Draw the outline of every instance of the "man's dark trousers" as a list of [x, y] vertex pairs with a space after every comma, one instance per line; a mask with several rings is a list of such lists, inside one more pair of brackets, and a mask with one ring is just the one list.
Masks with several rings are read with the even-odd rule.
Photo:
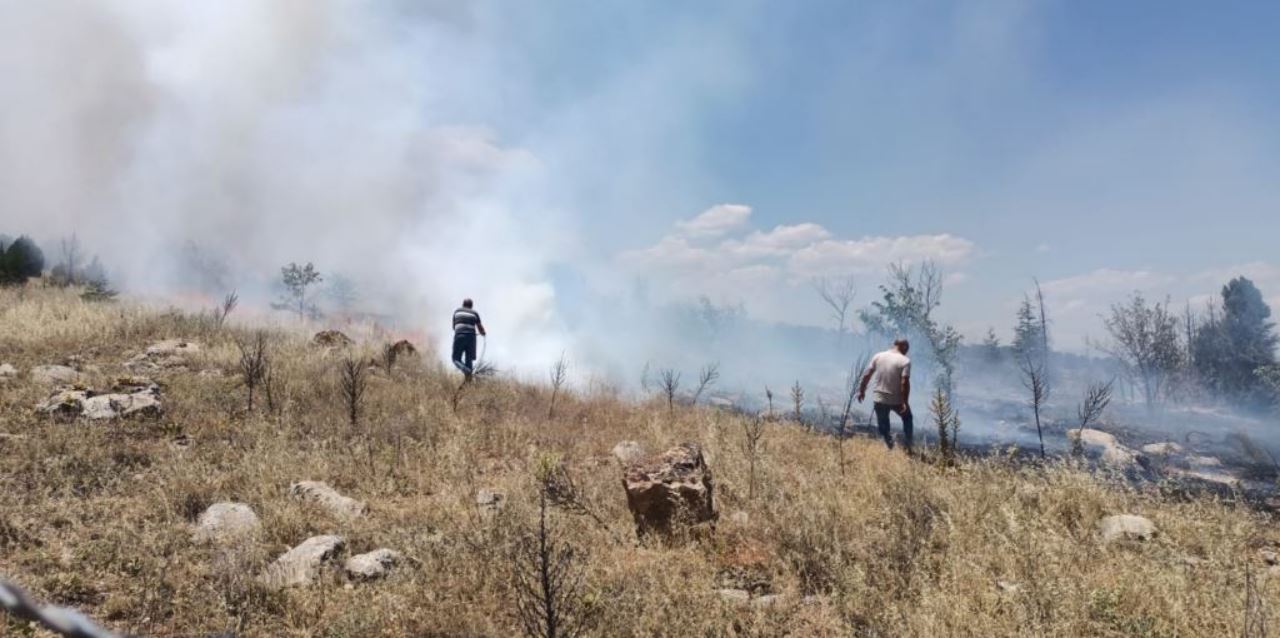
[[454, 338], [452, 352], [452, 358], [455, 365], [468, 374], [473, 371], [473, 366], [476, 356], [477, 334], [468, 332], [456, 332]]
[[912, 412], [902, 413], [902, 406], [882, 404], [877, 402], [874, 406], [879, 432], [886, 444], [891, 450], [894, 446], [890, 431], [890, 412], [897, 412], [902, 420], [904, 436], [904, 445], [909, 452], [913, 445], [913, 416]]

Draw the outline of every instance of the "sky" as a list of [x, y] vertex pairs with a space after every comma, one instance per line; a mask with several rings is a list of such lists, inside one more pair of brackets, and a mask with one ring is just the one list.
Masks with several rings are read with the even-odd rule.
[[650, 303], [689, 301], [703, 295], [768, 322], [826, 325], [813, 280], [854, 278], [860, 307], [872, 301], [888, 264], [933, 259], [948, 273], [941, 316], [976, 341], [991, 327], [1007, 340], [1017, 304], [1036, 279], [1043, 285], [1057, 347], [1078, 351], [1103, 335], [1100, 313], [1132, 292], [1200, 308], [1231, 276], [1251, 276], [1274, 306], [1280, 303], [1280, 210], [1280, 48], [1273, 45], [1277, 3], [995, 1], [451, 2], [292, 0], [189, 4], [156, 0], [0, 0], [0, 181], [0, 233], [53, 240], [75, 231], [125, 286], [138, 292], [178, 287], [188, 241], [227, 260], [243, 288], [261, 285], [286, 261], [308, 261], [357, 281], [367, 302], [422, 322], [471, 295], [503, 340], [494, 345], [516, 360], [546, 360], [575, 345], [582, 306], [641, 295]]

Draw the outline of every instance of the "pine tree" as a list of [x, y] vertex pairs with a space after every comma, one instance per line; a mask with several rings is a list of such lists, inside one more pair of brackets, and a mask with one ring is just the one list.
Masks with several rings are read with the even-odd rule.
[[42, 276], [45, 262], [42, 250], [28, 236], [22, 236], [6, 246], [0, 254], [0, 284], [7, 285], [18, 285], [25, 284], [28, 279]]
[[1221, 313], [1213, 311], [1195, 336], [1195, 342], [1191, 349], [1202, 379], [1207, 386], [1225, 396], [1243, 400], [1261, 400], [1265, 386], [1256, 371], [1277, 365], [1275, 350], [1280, 338], [1275, 334], [1274, 323], [1270, 321], [1271, 311], [1257, 287], [1248, 278], [1236, 277], [1223, 287]]

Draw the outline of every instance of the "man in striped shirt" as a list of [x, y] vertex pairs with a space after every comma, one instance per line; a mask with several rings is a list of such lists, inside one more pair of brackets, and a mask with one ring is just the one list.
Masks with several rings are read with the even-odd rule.
[[473, 300], [468, 298], [463, 301], [462, 306], [455, 311], [452, 319], [454, 334], [452, 357], [453, 363], [469, 378], [472, 373], [476, 355], [476, 345], [477, 335], [487, 335], [479, 315], [473, 308]]

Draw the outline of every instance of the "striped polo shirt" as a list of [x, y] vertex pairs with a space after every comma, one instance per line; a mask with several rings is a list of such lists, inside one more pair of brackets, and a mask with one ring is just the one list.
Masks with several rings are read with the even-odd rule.
[[453, 315], [453, 328], [456, 334], [477, 334], [477, 327], [481, 322], [479, 314], [472, 309], [464, 308], [458, 308]]

